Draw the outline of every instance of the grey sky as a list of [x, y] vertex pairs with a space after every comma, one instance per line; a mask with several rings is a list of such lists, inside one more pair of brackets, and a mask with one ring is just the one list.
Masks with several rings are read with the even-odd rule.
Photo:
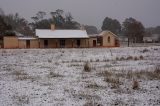
[[34, 16], [38, 11], [44, 11], [48, 13], [48, 15], [50, 11], [54, 11], [57, 9], [62, 9], [66, 12], [71, 12], [71, 13], [75, 20], [81, 23], [82, 24], [94, 25], [100, 28], [105, 17], [107, 16], [118, 20], [121, 22], [123, 22], [125, 18], [132, 17], [140, 21], [144, 24], [145, 27], [148, 27], [160, 25], [160, 0], [0, 0], [0, 8], [2, 8], [6, 14], [11, 13], [15, 13], [17, 12], [23, 17], [30, 21], [31, 21], [30, 17]]

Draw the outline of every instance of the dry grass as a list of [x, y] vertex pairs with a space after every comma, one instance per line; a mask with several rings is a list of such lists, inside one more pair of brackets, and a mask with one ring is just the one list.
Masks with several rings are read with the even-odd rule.
[[81, 100], [89, 100], [87, 101], [93, 100], [97, 100], [98, 101], [102, 99], [97, 95], [92, 95], [84, 93], [79, 93], [77, 94], [72, 94], [73, 97]]
[[94, 102], [90, 100], [91, 101], [87, 101], [83, 106], [104, 106], [102, 104], [96, 103], [94, 100]]
[[30, 80], [35, 79], [31, 76], [30, 76], [25, 72], [21, 70], [19, 71], [15, 71], [11, 74], [14, 75], [16, 80], [23, 80], [32, 79]]
[[149, 50], [148, 49], [144, 49], [142, 52], [142, 53], [149, 52]]
[[52, 78], [59, 77], [64, 77], [62, 75], [52, 72], [51, 71], [48, 75], [48, 78]]
[[139, 56], [129, 56], [125, 58], [126, 57], [116, 57], [117, 62], [118, 61], [131, 60], [135, 60], [135, 61], [139, 60], [143, 60], [144, 58], [142, 55], [141, 56], [137, 57]]
[[101, 86], [96, 83], [90, 83], [92, 84], [88, 84], [86, 87], [86, 88], [95, 89], [101, 89], [105, 88], [105, 86]]
[[20, 96], [16, 94], [17, 95], [13, 95], [12, 99], [18, 106], [22, 106], [26, 104], [29, 104], [30, 100], [29, 101], [29, 96], [25, 95], [20, 95]]

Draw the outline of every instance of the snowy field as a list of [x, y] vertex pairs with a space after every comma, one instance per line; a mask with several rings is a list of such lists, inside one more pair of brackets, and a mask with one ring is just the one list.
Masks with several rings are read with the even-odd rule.
[[107, 49], [109, 48], [98, 49], [46, 49], [12, 49], [14, 50], [6, 49], [0, 49], [0, 106], [116, 106], [114, 105], [123, 106], [160, 106], [160, 46], [154, 46], [152, 47], [117, 48]]

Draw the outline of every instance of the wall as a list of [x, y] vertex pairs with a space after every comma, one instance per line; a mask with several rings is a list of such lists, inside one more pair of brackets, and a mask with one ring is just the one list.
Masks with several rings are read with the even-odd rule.
[[[40, 48], [46, 48], [45, 46], [44, 45], [44, 40], [48, 40], [48, 47], [47, 48], [56, 48], [60, 48], [60, 44], [59, 40], [61, 39], [40, 39]], [[77, 39], [64, 39], [65, 41], [65, 48], [77, 48]], [[80, 46], [81, 48], [88, 47], [88, 39], [80, 39], [81, 45]]]
[[[31, 39], [30, 42], [30, 48], [39, 48], [39, 44], [38, 39]], [[26, 41], [27, 40], [20, 40], [19, 38], [19, 48], [27, 48]]]
[[97, 38], [93, 37], [92, 37], [90, 38], [89, 39], [89, 47], [95, 47], [93, 45], [93, 41], [96, 40], [96, 46], [97, 44]]
[[[107, 34], [103, 35], [103, 45], [101, 46], [108, 47], [115, 47], [115, 36], [109, 33], [105, 33]], [[108, 42], [108, 37], [110, 37], [110, 42]]]
[[18, 38], [14, 36], [7, 36], [3, 38], [4, 48], [18, 48]]

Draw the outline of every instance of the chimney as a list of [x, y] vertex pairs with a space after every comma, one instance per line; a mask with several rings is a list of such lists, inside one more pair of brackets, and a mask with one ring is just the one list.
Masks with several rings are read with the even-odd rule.
[[85, 26], [83, 25], [81, 25], [80, 28], [80, 30], [85, 30]]
[[51, 24], [51, 30], [55, 30], [55, 24]]

